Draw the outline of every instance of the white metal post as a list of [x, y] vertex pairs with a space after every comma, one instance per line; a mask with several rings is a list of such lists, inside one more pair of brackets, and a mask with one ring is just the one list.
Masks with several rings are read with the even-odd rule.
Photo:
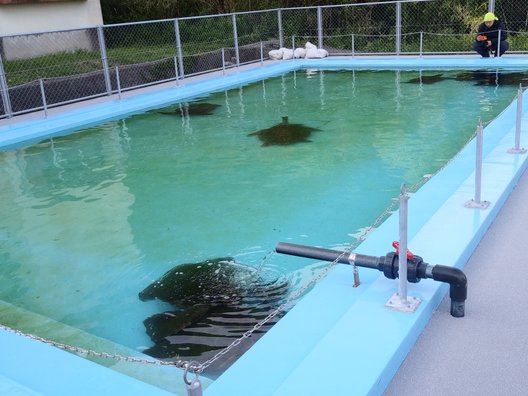
[[39, 79], [39, 83], [41, 95], [43, 106], [44, 113], [46, 118], [48, 117], [48, 110], [46, 97], [45, 95], [44, 84], [42, 79]]
[[515, 146], [507, 151], [508, 153], [513, 154], [524, 154], [528, 151], [524, 148], [520, 148], [520, 139], [522, 124], [523, 100], [523, 91], [522, 84], [520, 84], [519, 89], [517, 95], [517, 108], [516, 121], [515, 142]]
[[407, 224], [408, 206], [408, 196], [405, 189], [405, 185], [402, 184], [399, 198], [400, 202], [399, 221], [399, 245], [398, 268], [399, 285], [398, 292], [401, 304], [407, 304], [407, 232], [408, 228]]
[[175, 72], [176, 86], [179, 87], [179, 80], [178, 65], [178, 61], [177, 56], [174, 56], [174, 66]]
[[4, 70], [3, 65], [3, 61], [0, 53], [0, 91], [4, 107], [4, 111], [8, 118], [12, 118], [12, 111], [7, 81]]
[[225, 50], [223, 47], [221, 52], [222, 56], [222, 74], [225, 75]]
[[317, 22], [318, 42], [318, 46], [319, 48], [323, 48], [323, 33], [322, 14], [322, 7], [318, 6], [320, 7], [317, 7]]
[[236, 18], [236, 14], [232, 14], [233, 33], [235, 46], [236, 66], [238, 67], [240, 66], [239, 49], [238, 38], [237, 29]]
[[402, 184], [399, 199], [400, 203], [399, 216], [399, 245], [394, 245], [398, 247], [398, 292], [394, 294], [385, 305], [387, 308], [406, 313], [415, 313], [421, 302], [421, 300], [415, 297], [411, 297], [407, 295], [408, 271], [407, 237], [408, 231], [408, 203], [409, 197], [407, 193], [405, 184]]
[[177, 55], [179, 63], [179, 68], [180, 72], [179, 74], [183, 80], [185, 74], [184, 69], [183, 62], [182, 49], [180, 33], [179, 26], [179, 21], [176, 19], [174, 20], [175, 30], [176, 39]]
[[396, 55], [400, 55], [401, 51], [401, 2], [397, 2], [396, 5]]
[[482, 168], [483, 139], [483, 127], [482, 122], [480, 119], [477, 127], [476, 140], [476, 156], [475, 179], [475, 195], [473, 199], [465, 203], [465, 207], [470, 208], [487, 209], [489, 205], [489, 201], [481, 201], [481, 190]]
[[104, 35], [103, 26], [99, 25], [97, 28], [98, 39], [100, 48], [100, 52], [103, 69], [104, 76], [107, 95], [111, 95], [112, 91], [110, 76], [108, 61], [107, 56], [105, 40]]
[[500, 57], [501, 38], [501, 30], [499, 30], [498, 33], [498, 38], [496, 52], [495, 57]]
[[283, 46], [283, 37], [282, 18], [282, 10], [280, 9], [276, 12], [278, 12], [278, 22], [279, 40], [279, 48], [282, 48]]
[[116, 77], [117, 87], [118, 97], [120, 101], [122, 97], [121, 92], [121, 87], [119, 71], [117, 64], [115, 68], [116, 73]]

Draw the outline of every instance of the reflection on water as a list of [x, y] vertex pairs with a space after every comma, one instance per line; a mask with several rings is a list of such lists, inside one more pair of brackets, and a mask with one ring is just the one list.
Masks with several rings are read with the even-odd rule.
[[[515, 84], [493, 87], [460, 77], [457, 72], [443, 72], [444, 81], [425, 84], [423, 78], [438, 72], [408, 72], [326, 71], [308, 70], [220, 92], [183, 105], [173, 105], [15, 151], [0, 153], [0, 277], [2, 281], [0, 299], [13, 305], [10, 312], [0, 310], [0, 322], [22, 330], [31, 321], [21, 322], [22, 310], [46, 316], [58, 324], [50, 329], [55, 338], [73, 340], [59, 330], [61, 322], [140, 351], [155, 347], [142, 322], [147, 318], [175, 309], [172, 305], [159, 299], [142, 302], [137, 294], [177, 264], [203, 261], [212, 257], [229, 257], [256, 269], [278, 241], [330, 247], [352, 243], [351, 233], [369, 226], [398, 193], [402, 182], [411, 185], [440, 168], [472, 134], [479, 116], [485, 123], [498, 114], [515, 95]], [[321, 268], [305, 259], [274, 255], [260, 270], [289, 278], [288, 294], [306, 284]], [[310, 129], [309, 144], [263, 145], [269, 137], [269, 129], [287, 115], [292, 124], [304, 124]], [[207, 105], [206, 116], [192, 113], [198, 104]], [[217, 311], [203, 321], [222, 321]], [[268, 129], [268, 135], [247, 136]], [[420, 77], [422, 84], [405, 83]], [[503, 82], [515, 77], [503, 76]]]

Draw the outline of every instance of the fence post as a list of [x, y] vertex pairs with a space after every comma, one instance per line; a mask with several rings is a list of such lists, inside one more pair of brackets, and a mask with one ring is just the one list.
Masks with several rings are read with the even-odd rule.
[[278, 22], [279, 40], [279, 48], [282, 48], [283, 46], [283, 37], [282, 18], [282, 10], [280, 9], [276, 12], [278, 12]]
[[223, 47], [221, 51], [222, 59], [222, 74], [225, 75], [225, 50]]
[[111, 95], [112, 90], [110, 77], [108, 61], [107, 57], [105, 40], [104, 35], [103, 26], [99, 25], [97, 28], [98, 39], [100, 48], [100, 52], [102, 63], [106, 89], [107, 95]]
[[498, 38], [496, 52], [495, 57], [500, 57], [501, 38], [501, 30], [499, 30], [498, 33]]
[[263, 50], [263, 43], [264, 42], [260, 41], [260, 65], [263, 66], [263, 57], [264, 59]]
[[118, 97], [120, 101], [122, 97], [121, 94], [121, 87], [119, 71], [117, 64], [115, 67], [116, 77], [116, 78], [117, 85]]
[[181, 40], [180, 36], [179, 23], [178, 19], [174, 19], [175, 31], [176, 39], [177, 55], [179, 63], [180, 73], [178, 74], [182, 77], [180, 78], [183, 79], [185, 74], [184, 70], [183, 61], [182, 51]]
[[524, 154], [528, 150], [520, 148], [520, 138], [522, 123], [523, 99], [523, 93], [522, 84], [520, 84], [517, 96], [517, 110], [515, 138], [515, 144], [514, 148], [509, 149], [507, 152], [511, 154]]
[[46, 118], [48, 117], [47, 102], [45, 94], [43, 79], [39, 79], [39, 85], [40, 87], [41, 95], [43, 106], [44, 113]]
[[322, 7], [318, 5], [317, 10], [317, 22], [318, 42], [318, 46], [319, 48], [323, 48], [323, 34], [322, 15]]
[[355, 55], [355, 36], [353, 33], [351, 36], [351, 43], [352, 49], [351, 47], [352, 53], [352, 57], [356, 56]]
[[233, 32], [235, 47], [236, 64], [238, 68], [240, 66], [239, 49], [238, 36], [237, 31], [236, 18], [236, 14], [232, 14]]
[[488, 12], [494, 12], [495, 0], [489, 0], [488, 7]]
[[8, 88], [7, 82], [3, 66], [3, 61], [0, 53], [0, 90], [4, 108], [4, 111], [8, 118], [12, 118], [12, 110], [11, 105]]
[[487, 209], [489, 205], [488, 201], [481, 202], [481, 189], [482, 167], [483, 138], [483, 125], [480, 119], [477, 127], [476, 140], [476, 157], [475, 180], [475, 198], [465, 203], [465, 207], [470, 208]]
[[174, 66], [175, 72], [176, 86], [179, 87], [179, 82], [178, 65], [178, 61], [177, 56], [174, 56]]
[[420, 58], [422, 57], [423, 53], [423, 32], [420, 32]]
[[396, 55], [400, 55], [401, 51], [401, 2], [397, 2], [396, 5], [396, 44], [395, 42], [396, 48]]

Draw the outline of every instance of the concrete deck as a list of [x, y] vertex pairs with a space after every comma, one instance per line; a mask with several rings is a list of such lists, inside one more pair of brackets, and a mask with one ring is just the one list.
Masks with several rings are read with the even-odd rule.
[[527, 241], [528, 219], [528, 173], [526, 171], [465, 267], [465, 272], [468, 278], [468, 296], [465, 318], [455, 319], [449, 315], [449, 297], [445, 298], [386, 390], [385, 396], [412, 395], [526, 395], [528, 388], [528, 339], [526, 335], [528, 328], [528, 318], [526, 311], [528, 296], [525, 249]]

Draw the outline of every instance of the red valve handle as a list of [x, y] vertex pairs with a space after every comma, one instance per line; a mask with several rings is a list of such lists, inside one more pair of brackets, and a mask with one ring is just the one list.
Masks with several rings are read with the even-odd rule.
[[[392, 244], [392, 245], [396, 250], [396, 254], [399, 255], [399, 248], [400, 246], [398, 241], [394, 241]], [[411, 251], [407, 249], [407, 259], [409, 260], [413, 260], [414, 256], [412, 252]]]

